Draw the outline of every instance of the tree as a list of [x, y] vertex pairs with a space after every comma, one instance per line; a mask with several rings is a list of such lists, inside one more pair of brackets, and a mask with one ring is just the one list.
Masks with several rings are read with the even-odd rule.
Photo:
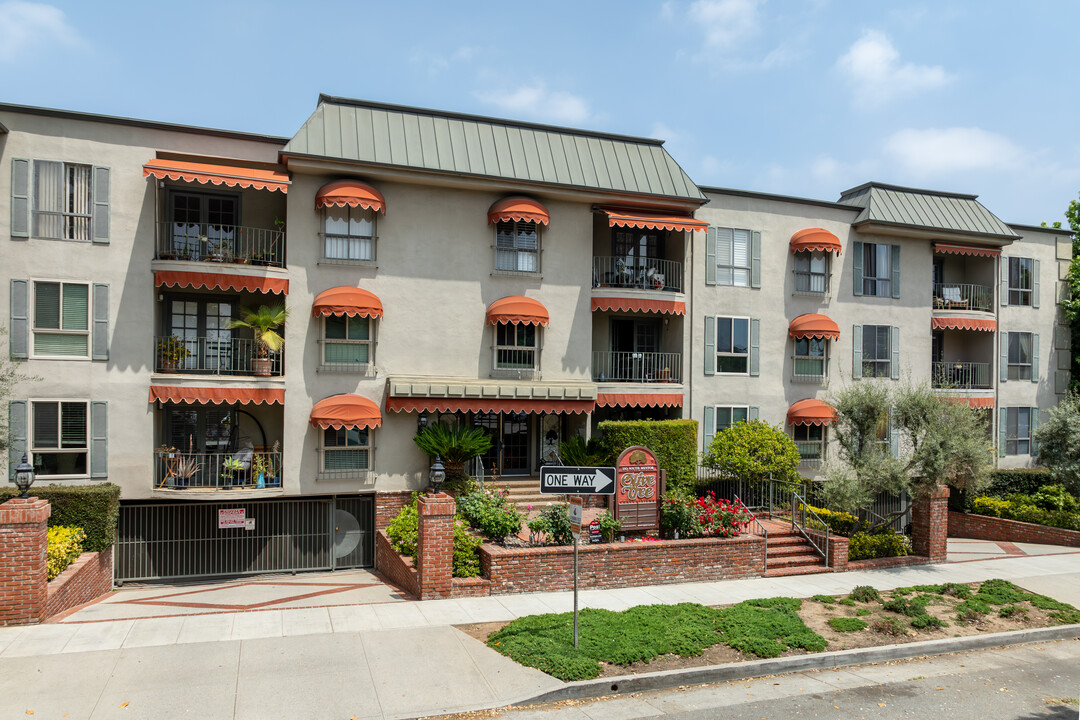
[[704, 464], [717, 469], [730, 476], [752, 480], [763, 480], [771, 478], [779, 481], [797, 482], [802, 479], [798, 471], [800, 455], [793, 440], [779, 429], [761, 421], [756, 420], [748, 422], [742, 421], [715, 434], [703, 459]]
[[1039, 445], [1038, 464], [1049, 468], [1055, 482], [1061, 483], [1074, 495], [1080, 495], [1080, 392], [1074, 391], [1048, 412], [1050, 417], [1035, 431], [1035, 439]]
[[[839, 446], [839, 458], [825, 466], [826, 479], [820, 490], [823, 502], [832, 509], [851, 511], [868, 507], [880, 492], [898, 494], [905, 491], [914, 498], [925, 496], [941, 483], [958, 490], [976, 492], [987, 484], [993, 464], [993, 449], [987, 435], [985, 419], [965, 403], [934, 393], [928, 382], [895, 384], [863, 380], [844, 388], [832, 402], [837, 414], [832, 428]], [[910, 507], [874, 524], [882, 526], [911, 511]], [[893, 446], [900, 451], [893, 455]]]

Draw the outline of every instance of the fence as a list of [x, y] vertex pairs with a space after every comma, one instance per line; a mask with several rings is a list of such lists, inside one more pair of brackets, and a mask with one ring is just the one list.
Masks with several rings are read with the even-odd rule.
[[175, 451], [159, 451], [156, 455], [156, 487], [164, 489], [198, 489], [209, 490], [249, 488], [272, 488], [281, 486], [281, 452], [247, 452], [242, 450], [238, 452], [220, 453], [190, 453]]
[[993, 287], [971, 284], [945, 283], [935, 283], [933, 287], [933, 300], [935, 309], [993, 311]]
[[228, 337], [221, 338], [195, 337], [183, 337], [172, 335], [155, 337], [155, 372], [174, 373], [191, 373], [215, 375], [258, 375], [279, 376], [283, 374], [283, 348], [276, 351], [266, 351], [265, 357], [260, 357], [258, 349], [254, 340]]

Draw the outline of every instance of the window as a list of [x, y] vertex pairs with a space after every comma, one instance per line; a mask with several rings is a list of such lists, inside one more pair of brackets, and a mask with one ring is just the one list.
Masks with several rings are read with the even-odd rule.
[[376, 220], [374, 211], [358, 207], [347, 207], [333, 206], [326, 209], [324, 219], [324, 259], [344, 261], [375, 261]]
[[794, 378], [822, 378], [826, 375], [827, 359], [826, 354], [827, 340], [823, 338], [795, 338], [794, 343]]
[[892, 246], [883, 244], [863, 243], [862, 252], [862, 295], [870, 296], [888, 297], [892, 295], [891, 278], [892, 268], [891, 264]]
[[733, 426], [740, 422], [748, 422], [750, 419], [749, 407], [745, 406], [733, 406], [729, 407], [717, 406], [715, 410], [716, 419], [715, 430], [718, 433], [723, 430]]
[[537, 369], [537, 329], [534, 325], [522, 323], [517, 324], [501, 323], [495, 326], [496, 338], [494, 368], [498, 371], [511, 371], [497, 373], [501, 375], [512, 375], [521, 371], [533, 371]]
[[536, 222], [512, 221], [499, 221], [496, 226], [496, 254], [495, 269], [501, 271], [539, 273], [539, 230]]
[[33, 315], [33, 350], [35, 356], [76, 357], [88, 357], [89, 347], [89, 286], [84, 283], [46, 282], [34, 281]]
[[321, 472], [330, 475], [346, 476], [365, 473], [371, 469], [371, 451], [369, 429], [353, 428], [329, 429], [323, 430], [322, 445], [322, 463]]
[[92, 166], [41, 160], [33, 162], [33, 181], [32, 232], [36, 238], [90, 241], [93, 203], [92, 190]]
[[1007, 376], [1008, 380], [1031, 380], [1033, 371], [1032, 362], [1032, 333], [1020, 332], [1008, 332], [1007, 337]]
[[737, 318], [717, 317], [716, 344], [716, 373], [747, 374], [749, 369], [749, 318]]
[[1025, 407], [1010, 407], [1005, 409], [1006, 422], [1005, 427], [1005, 455], [1012, 455], [1031, 454], [1032, 448], [1031, 435], [1032, 425], [1031, 408]]
[[324, 333], [322, 366], [337, 369], [354, 369], [358, 371], [366, 369], [366, 365], [372, 361], [372, 322], [370, 318], [329, 316], [324, 318]]
[[1032, 297], [1034, 270], [1033, 260], [1029, 258], [1008, 258], [1008, 305], [1032, 306]]
[[802, 293], [825, 294], [828, 290], [828, 253], [821, 251], [801, 251], [796, 253], [794, 257], [795, 265], [795, 292]]
[[204, 260], [232, 262], [239, 256], [243, 257], [254, 249], [249, 246], [251, 239], [246, 244], [240, 227], [240, 197], [236, 195], [192, 193], [171, 190], [168, 197], [168, 219], [167, 236], [162, 238], [159, 257], [163, 259]]
[[793, 439], [803, 462], [821, 462], [825, 457], [825, 444], [826, 430], [824, 426], [820, 425], [801, 424], [793, 426]]
[[862, 325], [862, 360], [861, 369], [863, 377], [890, 377], [892, 373], [891, 362], [892, 358], [891, 337], [891, 326]]
[[31, 401], [31, 451], [36, 474], [40, 477], [79, 477], [88, 475], [89, 440], [88, 435], [88, 403], [84, 401]]
[[732, 286], [747, 287], [751, 286], [751, 248], [752, 236], [751, 231], [743, 229], [718, 228], [716, 236], [716, 261], [717, 265], [716, 284]]

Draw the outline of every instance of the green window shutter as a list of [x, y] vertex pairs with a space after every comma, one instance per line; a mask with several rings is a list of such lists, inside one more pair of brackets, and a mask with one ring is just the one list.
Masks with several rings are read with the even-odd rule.
[[10, 283], [10, 311], [9, 334], [10, 357], [14, 359], [27, 359], [29, 344], [29, 299], [28, 280], [12, 279]]
[[93, 479], [108, 477], [107, 408], [108, 403], [104, 401], [91, 401], [90, 428], [90, 474]]
[[1033, 265], [1032, 300], [1032, 307], [1037, 308], [1040, 306], [1040, 261], [1036, 259], [1037, 260], [1033, 260]]
[[1039, 444], [1036, 439], [1036, 432], [1040, 425], [1040, 411], [1038, 407], [1033, 407], [1029, 408], [1030, 427], [1031, 436], [1030, 441], [1030, 454], [1037, 457], [1039, 453]]
[[1031, 381], [1034, 383], [1038, 383], [1040, 378], [1039, 368], [1040, 364], [1039, 349], [1039, 334], [1032, 334], [1031, 344], [1032, 364]]
[[23, 401], [10, 401], [8, 411], [9, 474], [9, 480], [14, 480], [14, 468], [20, 462], [23, 455], [27, 453], [27, 403]]
[[748, 422], [753, 421], [759, 420], [760, 414], [760, 410], [759, 406], [748, 406]]
[[93, 284], [93, 291], [92, 360], [109, 360], [108, 338], [109, 322], [109, 286], [105, 284]]
[[891, 275], [891, 294], [892, 298], [897, 299], [901, 297], [901, 291], [900, 282], [901, 280], [900, 245], [891, 245], [890, 271]]
[[710, 226], [707, 231], [706, 240], [706, 285], [716, 285], [716, 280], [717, 269], [716, 262], [716, 250], [717, 240], [716, 238], [717, 228]]
[[704, 346], [704, 375], [711, 376], [715, 374], [716, 364], [716, 320], [715, 316], [705, 316], [705, 323]]
[[1009, 263], [1009, 259], [1004, 257], [999, 257], [1000, 267], [1000, 281], [999, 285], [1000, 305], [1006, 307], [1009, 303], [1008, 283]]
[[751, 288], [761, 288], [761, 232], [755, 230], [751, 235]]
[[900, 375], [900, 328], [894, 325], [891, 330], [890, 347], [891, 352], [890, 375], [892, 379], [899, 379]]
[[999, 333], [999, 341], [1000, 345], [999, 352], [999, 376], [1000, 382], [1007, 382], [1008, 378], [1008, 354], [1009, 340], [1011, 333], [1005, 332]]
[[853, 294], [856, 296], [863, 296], [863, 243], [859, 241], [852, 242], [853, 272]]
[[705, 405], [703, 417], [703, 449], [707, 451], [711, 443], [712, 437], [715, 432], [715, 418], [716, 412], [714, 407]]
[[852, 378], [862, 378], [862, 362], [863, 350], [862, 346], [863, 338], [862, 325], [854, 325], [853, 330], [853, 353]]
[[110, 170], [106, 167], [93, 167], [93, 202], [91, 226], [91, 238], [94, 243], [108, 244], [110, 231], [109, 203], [110, 193]]
[[749, 370], [750, 376], [758, 376], [760, 373], [760, 319], [750, 319], [750, 326]]
[[1006, 453], [1007, 435], [1007, 408], [1003, 407], [999, 409], [998, 447], [998, 457], [1005, 457]]
[[30, 161], [26, 159], [13, 158], [11, 176], [11, 238], [29, 239], [30, 212]]

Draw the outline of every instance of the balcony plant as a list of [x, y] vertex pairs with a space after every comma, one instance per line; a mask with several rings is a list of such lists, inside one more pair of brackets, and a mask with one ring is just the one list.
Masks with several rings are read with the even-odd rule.
[[183, 360], [190, 356], [190, 352], [181, 338], [171, 334], [171, 336], [158, 338], [156, 346], [156, 353], [158, 364], [158, 371], [164, 373], [176, 373]]
[[221, 476], [224, 489], [230, 489], [235, 482], [236, 473], [244, 471], [244, 464], [239, 459], [232, 457], [228, 457], [223, 461], [222, 466], [223, 471]]
[[492, 443], [491, 438], [482, 428], [471, 428], [458, 423], [450, 425], [434, 422], [418, 433], [414, 438], [415, 444], [433, 460], [440, 456], [445, 469], [447, 490], [452, 492], [455, 485], [460, 485], [464, 475], [464, 465], [468, 460], [484, 454], [490, 450]]
[[255, 342], [255, 358], [253, 358], [253, 374], [257, 376], [270, 376], [272, 368], [270, 353], [280, 351], [285, 339], [276, 331], [287, 321], [288, 309], [282, 304], [272, 306], [262, 305], [256, 310], [241, 308], [241, 318], [230, 322], [228, 326], [230, 329], [245, 328], [252, 330]]
[[191, 455], [186, 456], [181, 456], [178, 460], [175, 467], [174, 484], [174, 488], [179, 489], [185, 488], [192, 484], [191, 479], [198, 474], [202, 467]]

